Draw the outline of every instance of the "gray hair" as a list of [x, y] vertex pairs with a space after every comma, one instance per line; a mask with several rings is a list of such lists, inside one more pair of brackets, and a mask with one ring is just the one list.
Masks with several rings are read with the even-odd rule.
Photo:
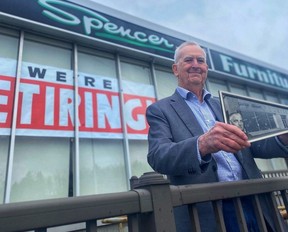
[[202, 49], [204, 53], [205, 59], [206, 61], [206, 53], [204, 49], [196, 42], [192, 41], [188, 41], [184, 42], [179, 46], [176, 49], [174, 55], [174, 63], [177, 64], [179, 60], [180, 56], [180, 50], [185, 47], [188, 46], [192, 45], [197, 46]]

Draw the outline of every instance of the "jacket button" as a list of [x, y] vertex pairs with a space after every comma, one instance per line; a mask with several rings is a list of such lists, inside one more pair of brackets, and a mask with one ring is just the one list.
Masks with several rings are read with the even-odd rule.
[[195, 174], [195, 171], [192, 169], [188, 169], [188, 174]]

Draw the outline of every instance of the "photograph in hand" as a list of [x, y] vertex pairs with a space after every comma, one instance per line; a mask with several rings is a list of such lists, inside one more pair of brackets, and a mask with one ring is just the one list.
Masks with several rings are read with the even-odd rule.
[[226, 123], [234, 125], [238, 127], [245, 132], [248, 137], [250, 142], [252, 142], [267, 138], [286, 133], [288, 132], [288, 106], [258, 99], [235, 94], [228, 92], [223, 91], [219, 91], [219, 95], [221, 104], [224, 121]]

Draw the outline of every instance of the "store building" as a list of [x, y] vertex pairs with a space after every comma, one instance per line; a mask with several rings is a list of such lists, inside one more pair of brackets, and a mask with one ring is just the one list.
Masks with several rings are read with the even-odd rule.
[[[192, 37], [160, 26], [86, 0], [81, 1], [41, 0], [1, 0], [0, 5], [0, 116], [0, 199], [4, 203], [123, 191], [129, 190], [129, 178], [134, 175], [139, 176], [152, 170], [146, 162], [148, 125], [145, 120], [145, 109], [150, 103], [173, 93], [177, 84], [171, 70], [174, 50], [184, 40], [194, 40], [205, 48], [208, 56], [209, 72], [207, 88], [213, 95], [218, 96], [218, 89], [288, 105], [288, 71], [270, 65], [237, 53]], [[256, 160], [261, 170], [271, 170], [288, 169], [284, 159], [273, 160]]]

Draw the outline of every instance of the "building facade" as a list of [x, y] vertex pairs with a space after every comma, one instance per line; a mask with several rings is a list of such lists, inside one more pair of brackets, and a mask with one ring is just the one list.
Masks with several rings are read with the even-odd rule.
[[[130, 176], [139, 176], [146, 172], [152, 171], [146, 161], [148, 124], [145, 120], [145, 108], [155, 101], [174, 93], [177, 82], [171, 70], [175, 48], [182, 42], [188, 40], [196, 41], [206, 50], [209, 69], [207, 88], [213, 95], [218, 96], [218, 89], [283, 104], [288, 104], [288, 71], [284, 70], [181, 33], [160, 26], [86, 0], [81, 1], [43, 0], [1, 0], [0, 5], [0, 146], [0, 200], [4, 203], [124, 191], [128, 190]], [[271, 170], [288, 169], [284, 159], [273, 160], [256, 160], [261, 170]]]

